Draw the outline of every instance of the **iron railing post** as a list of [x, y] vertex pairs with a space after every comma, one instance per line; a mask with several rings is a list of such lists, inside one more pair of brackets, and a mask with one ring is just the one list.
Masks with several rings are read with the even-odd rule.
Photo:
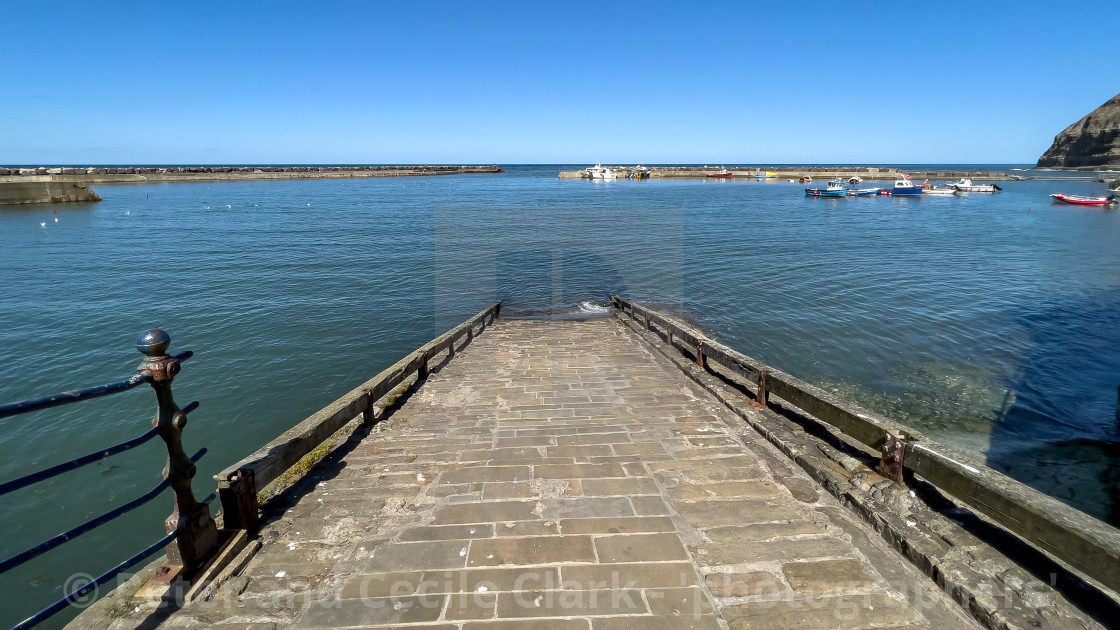
[[174, 510], [165, 522], [167, 533], [178, 532], [177, 539], [166, 547], [169, 565], [191, 571], [200, 567], [216, 550], [219, 538], [215, 523], [210, 515], [209, 506], [196, 500], [192, 490], [192, 479], [196, 473], [196, 466], [183, 450], [182, 434], [187, 422], [187, 416], [175, 402], [172, 393], [172, 380], [180, 371], [182, 358], [169, 356], [166, 352], [170, 345], [170, 336], [162, 330], [154, 329], [141, 333], [137, 341], [137, 348], [145, 357], [137, 371], [151, 378], [150, 385], [155, 390], [158, 404], [157, 414], [152, 423], [167, 446], [168, 461], [163, 474], [169, 480], [174, 493]]

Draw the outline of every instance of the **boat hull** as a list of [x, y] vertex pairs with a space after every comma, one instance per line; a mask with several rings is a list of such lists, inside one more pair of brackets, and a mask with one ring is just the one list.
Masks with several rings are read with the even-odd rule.
[[1116, 203], [1116, 197], [1112, 196], [1106, 197], [1094, 198], [1060, 194], [1051, 194], [1050, 196], [1059, 202], [1072, 205], [1091, 206], [1107, 206]]
[[869, 188], [865, 189], [858, 189], [849, 191], [849, 196], [876, 196], [880, 195], [883, 189], [879, 188]]
[[907, 187], [899, 188], [891, 188], [891, 196], [906, 196], [921, 195], [924, 191], [920, 188], [915, 186], [911, 188]]
[[805, 191], [806, 196], [819, 197], [844, 197], [848, 196], [848, 191], [844, 190], [830, 190], [814, 188], [806, 188]]

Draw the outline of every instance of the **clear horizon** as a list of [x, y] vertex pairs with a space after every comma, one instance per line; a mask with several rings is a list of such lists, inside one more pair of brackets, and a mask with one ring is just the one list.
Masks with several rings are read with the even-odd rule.
[[1096, 24], [1120, 24], [1120, 3], [1009, 2], [968, 4], [954, 0], [931, 6], [836, 12], [832, 4], [811, 1], [790, 12], [770, 4], [708, 3], [699, 11], [659, 2], [596, 8], [592, 16], [584, 8], [502, 3], [436, 3], [421, 10], [407, 5], [352, 2], [236, 4], [201, 1], [187, 5], [128, 3], [97, 5], [69, 1], [10, 6], [0, 27], [8, 61], [0, 66], [0, 163], [9, 165], [388, 164], [925, 164], [1034, 164], [1060, 132], [1117, 94], [1117, 86], [1101, 79], [1116, 51], [1108, 37], [1068, 37], [1054, 47], [1054, 25], [1091, 17]]

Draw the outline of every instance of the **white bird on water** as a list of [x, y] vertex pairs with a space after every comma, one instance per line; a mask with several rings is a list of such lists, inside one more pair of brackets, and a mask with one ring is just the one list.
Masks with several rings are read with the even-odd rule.
[[130, 215], [130, 211], [126, 211], [126, 215]]
[[226, 207], [231, 209], [232, 207], [233, 206], [229, 204], [228, 203]]
[[46, 222], [41, 222], [40, 225], [45, 228], [46, 226]]
[[56, 223], [59, 221], [58, 217], [55, 217], [54, 220], [55, 224]]

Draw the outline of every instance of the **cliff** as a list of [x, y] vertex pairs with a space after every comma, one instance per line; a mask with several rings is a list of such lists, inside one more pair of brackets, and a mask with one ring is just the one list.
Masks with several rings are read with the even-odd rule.
[[1077, 122], [1068, 127], [1056, 137], [1052, 146], [1038, 160], [1037, 167], [1066, 167], [1070, 168], [1111, 166], [1120, 165], [1120, 94], [1107, 102]]

